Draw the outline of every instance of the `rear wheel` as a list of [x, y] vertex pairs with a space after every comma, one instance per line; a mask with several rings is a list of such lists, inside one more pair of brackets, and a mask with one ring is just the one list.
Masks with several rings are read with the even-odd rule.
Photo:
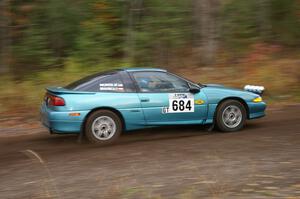
[[90, 115], [87, 120], [85, 127], [85, 133], [88, 140], [93, 143], [103, 145], [113, 143], [120, 135], [122, 131], [122, 123], [118, 115], [111, 111], [107, 110], [98, 110]]
[[222, 102], [218, 108], [217, 110], [216, 121], [217, 126], [221, 131], [228, 132], [237, 131], [241, 129], [244, 125], [246, 118], [246, 111], [244, 105], [238, 101], [234, 100], [227, 100], [223, 102]]

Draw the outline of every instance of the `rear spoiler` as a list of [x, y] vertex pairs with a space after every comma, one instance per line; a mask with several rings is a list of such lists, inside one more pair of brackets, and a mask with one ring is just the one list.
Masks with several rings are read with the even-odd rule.
[[81, 91], [72, 90], [66, 89], [62, 87], [48, 87], [47, 86], [46, 91], [54, 94], [95, 94], [95, 92], [91, 92]]
[[251, 92], [256, 94], [261, 95], [264, 93], [265, 89], [263, 86], [248, 85], [246, 85], [245, 87], [244, 85], [244, 90]]

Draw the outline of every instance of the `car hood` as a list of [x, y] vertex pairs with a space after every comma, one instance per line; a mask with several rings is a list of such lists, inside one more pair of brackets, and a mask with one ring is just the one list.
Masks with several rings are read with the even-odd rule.
[[231, 91], [229, 90], [236, 91], [246, 91], [242, 89], [233, 88], [231, 87], [227, 87], [221, 84], [204, 84], [205, 87], [210, 88], [218, 88], [216, 89]]
[[225, 86], [221, 84], [202, 84], [206, 87], [212, 87], [225, 88]]
[[226, 95], [237, 96], [246, 96], [251, 98], [256, 97], [260, 96], [259, 95], [255, 93], [247, 91], [242, 89], [227, 87], [223, 85], [219, 84], [204, 84], [204, 90], [208, 93], [222, 93]]

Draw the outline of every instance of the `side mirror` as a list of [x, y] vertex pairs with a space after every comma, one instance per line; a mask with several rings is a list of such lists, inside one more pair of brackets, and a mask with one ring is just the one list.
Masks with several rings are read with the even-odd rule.
[[195, 94], [200, 92], [200, 88], [199, 88], [195, 86], [191, 86], [189, 90], [191, 93]]

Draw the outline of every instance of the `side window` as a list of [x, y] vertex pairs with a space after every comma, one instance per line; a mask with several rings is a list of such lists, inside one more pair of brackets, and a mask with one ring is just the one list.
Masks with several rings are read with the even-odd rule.
[[81, 91], [100, 92], [125, 92], [125, 87], [121, 77], [118, 73], [109, 73], [105, 74], [102, 74], [98, 76], [92, 76], [79, 81], [72, 84], [66, 87], [68, 89]]
[[182, 79], [168, 73], [162, 72], [137, 72], [133, 73], [133, 76], [136, 81], [141, 92], [185, 92], [189, 91], [189, 86], [187, 82]]
[[101, 79], [97, 82], [98, 84], [98, 91], [103, 92], [107, 91], [120, 92], [125, 92], [124, 84], [123, 83], [119, 74], [114, 74], [109, 76], [108, 76]]

